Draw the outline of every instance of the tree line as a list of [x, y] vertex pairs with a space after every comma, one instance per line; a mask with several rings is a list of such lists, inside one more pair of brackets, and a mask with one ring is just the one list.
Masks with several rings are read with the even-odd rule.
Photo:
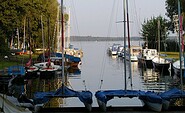
[[[167, 10], [166, 17], [167, 15], [168, 19], [165, 18], [160, 15], [159, 15], [156, 17], [151, 17], [151, 18], [144, 21], [142, 25], [141, 34], [143, 39], [147, 42], [148, 42], [148, 48], [157, 48], [158, 43], [160, 43], [161, 47], [161, 51], [179, 51], [178, 46], [178, 41], [173, 40], [169, 40], [167, 41], [169, 33], [170, 32], [174, 33], [177, 31], [175, 30], [177, 26], [175, 26], [174, 17], [174, 15], [178, 15], [178, 0], [167, 0], [165, 1], [166, 5], [166, 12]], [[180, 4], [181, 6], [180, 10], [183, 20], [183, 31], [185, 27], [185, 0], [180, 0]], [[160, 41], [158, 41], [158, 32], [160, 32]], [[160, 29], [159, 31], [158, 23], [160, 20]], [[173, 45], [175, 46], [170, 46]], [[177, 32], [176, 34], [178, 34]]]
[[[41, 19], [42, 19], [43, 28], [45, 39], [50, 39], [47, 37], [52, 37], [53, 35], [53, 29], [54, 29], [57, 17], [57, 11], [59, 4], [56, 0], [1, 0], [0, 3], [0, 49], [0, 53], [4, 53], [8, 51], [11, 44], [12, 39], [17, 40], [16, 37], [18, 38], [17, 34], [19, 37], [20, 43], [23, 42], [23, 38], [25, 34], [27, 45], [30, 45], [27, 43], [31, 40], [30, 47], [32, 46], [33, 48], [40, 47], [42, 44]], [[50, 34], [46, 33], [50, 30]], [[25, 31], [23, 30], [26, 29]]]
[[[54, 32], [55, 26], [57, 19], [57, 11], [59, 4], [56, 0], [1, 0], [0, 3], [0, 53], [5, 53], [9, 51], [12, 39], [17, 40], [16, 38], [19, 33], [20, 43], [23, 42], [23, 38], [25, 34], [26, 36], [26, 42], [28, 46], [29, 40], [31, 43], [30, 47], [37, 48], [41, 48], [42, 46], [42, 28], [41, 19], [42, 21], [45, 41], [51, 45], [52, 41], [55, 37]], [[144, 40], [148, 40], [150, 48], [154, 48], [157, 41], [157, 21], [160, 20], [161, 25], [160, 30], [160, 34], [161, 38], [160, 42], [164, 42], [167, 38], [168, 36], [168, 32], [170, 31], [174, 32], [173, 15], [178, 14], [178, 9], [177, 0], [166, 0], [166, 11], [167, 11], [166, 15], [169, 19], [166, 19], [160, 15], [156, 17], [151, 17], [150, 19], [146, 19], [143, 23], [142, 25], [141, 34]], [[181, 6], [181, 11], [184, 18], [185, 15], [185, 0], [180, 0]], [[183, 23], [185, 23], [185, 19], [183, 19]], [[24, 28], [26, 28], [26, 30], [24, 33]], [[162, 48], [164, 48], [165, 44]]]

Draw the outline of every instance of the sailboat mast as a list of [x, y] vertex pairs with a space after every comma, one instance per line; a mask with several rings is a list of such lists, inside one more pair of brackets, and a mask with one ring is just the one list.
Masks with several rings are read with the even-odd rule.
[[49, 30], [50, 26], [50, 15], [48, 18], [48, 59], [50, 59], [50, 28]]
[[127, 90], [126, 77], [127, 79], [126, 72], [126, 56], [125, 51], [126, 53], [126, 13], [125, 9], [126, 11], [125, 6], [125, 2], [127, 1], [123, 0], [123, 5], [124, 9], [123, 7], [124, 19], [124, 69], [125, 81], [124, 79], [125, 83], [125, 90]]
[[41, 25], [42, 33], [42, 37], [43, 49], [43, 59], [45, 63], [45, 46], [44, 48], [45, 44], [44, 46], [44, 41], [43, 28], [42, 15], [41, 16]]
[[31, 43], [31, 34], [30, 23], [30, 19], [28, 17], [28, 30], [29, 38], [29, 42], [30, 54], [30, 58], [32, 61], [32, 55], [31, 54], [32, 50]]
[[179, 25], [178, 27], [179, 27], [178, 37], [179, 39], [179, 50], [180, 56], [179, 54], [180, 64], [180, 71], [181, 85], [181, 89], [183, 89], [183, 79], [182, 76], [183, 78], [182, 73], [182, 57], [181, 59], [182, 55], [182, 48], [181, 45], [182, 47], [181, 43], [182, 45], [181, 40], [180, 25], [181, 22], [180, 21], [181, 16], [179, 15], [181, 15], [180, 6], [180, 1], [178, 0], [178, 11], [179, 23], [178, 21]]
[[159, 55], [158, 60], [160, 64], [160, 20], [158, 18], [158, 57]]
[[69, 10], [69, 15], [68, 13], [69, 17], [69, 18], [67, 26], [68, 33], [66, 34], [68, 34], [67, 41], [67, 45], [66, 45], [68, 49], [70, 46], [70, 8]]
[[128, 39], [128, 45], [129, 59], [129, 77], [131, 82], [130, 86], [131, 85], [132, 88], [132, 78], [131, 65], [131, 61], [130, 54], [131, 56], [130, 52], [131, 54], [130, 49], [130, 33], [129, 20], [128, 6], [128, 0], [126, 0], [127, 16], [127, 25]]
[[160, 56], [160, 20], [158, 18], [158, 53]]
[[65, 83], [64, 78], [64, 27], [63, 20], [64, 22], [63, 17], [64, 16], [63, 12], [64, 14], [63, 9], [63, 0], [61, 0], [61, 23], [62, 29], [61, 27], [62, 36], [61, 34], [62, 38], [61, 36], [62, 41], [62, 45], [61, 43], [62, 49], [62, 83], [64, 86], [64, 81]]
[[23, 47], [23, 52], [25, 52], [25, 44], [26, 32], [26, 24], [25, 26], [26, 22], [26, 16], [24, 19], [24, 34]]

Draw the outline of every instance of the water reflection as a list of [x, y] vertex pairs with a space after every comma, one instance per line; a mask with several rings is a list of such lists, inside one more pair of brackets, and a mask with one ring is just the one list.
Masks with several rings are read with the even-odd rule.
[[159, 73], [161, 72], [156, 72], [155, 70], [151, 69], [146, 69], [142, 68], [140, 69], [141, 71], [141, 76], [143, 87], [144, 90], [158, 92], [163, 92], [169, 89], [170, 80], [171, 81], [172, 81], [172, 77], [170, 75], [166, 76], [163, 76]]

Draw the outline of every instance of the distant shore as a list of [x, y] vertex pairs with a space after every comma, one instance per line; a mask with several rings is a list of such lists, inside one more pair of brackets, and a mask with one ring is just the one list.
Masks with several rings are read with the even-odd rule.
[[[102, 37], [88, 36], [71, 36], [70, 39], [72, 41], [124, 41], [124, 38], [122, 37]], [[138, 36], [139, 37], [135, 36], [137, 37], [132, 37], [130, 38], [132, 42], [133, 41], [142, 41], [143, 40], [142, 37]], [[173, 40], [177, 38], [173, 36], [169, 36], [167, 40]]]
[[[122, 37], [99, 37], [85, 36], [71, 36], [70, 39], [72, 41], [124, 41], [124, 38]], [[142, 38], [140, 37], [131, 37], [131, 40], [142, 40]]]

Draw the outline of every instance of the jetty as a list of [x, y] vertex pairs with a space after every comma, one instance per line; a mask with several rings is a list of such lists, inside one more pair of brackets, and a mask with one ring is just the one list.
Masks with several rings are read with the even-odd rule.
[[[106, 113], [152, 113], [156, 113], [156, 111], [153, 111], [149, 109], [145, 106], [143, 107], [108, 107]], [[38, 112], [41, 113], [58, 113], [62, 111], [62, 113], [87, 113], [88, 111], [83, 107], [74, 107], [70, 108], [43, 108]], [[181, 106], [174, 106], [170, 107], [170, 109], [166, 111], [162, 111], [159, 113], [184, 113], [185, 109], [185, 107], [183, 106], [179, 107]], [[94, 113], [104, 113], [106, 112], [101, 111], [99, 107], [93, 107], [91, 112]]]

